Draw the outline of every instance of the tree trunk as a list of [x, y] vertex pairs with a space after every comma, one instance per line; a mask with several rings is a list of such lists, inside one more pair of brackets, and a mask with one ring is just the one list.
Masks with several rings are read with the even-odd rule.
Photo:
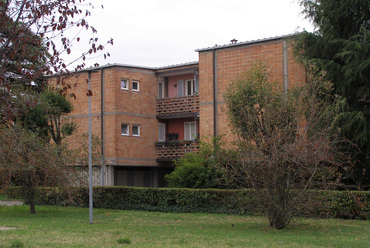
[[30, 214], [34, 214], [36, 213], [35, 206], [35, 190], [33, 189], [31, 189], [28, 197], [29, 197], [30, 210]]
[[35, 207], [35, 203], [34, 198], [32, 201], [31, 199], [30, 206], [30, 212], [31, 214], [35, 214], [36, 212]]

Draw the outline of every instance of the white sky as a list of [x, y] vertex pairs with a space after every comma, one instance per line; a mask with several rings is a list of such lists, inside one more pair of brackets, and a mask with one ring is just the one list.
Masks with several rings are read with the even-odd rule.
[[[198, 61], [198, 53], [193, 50], [214, 46], [216, 44], [220, 45], [229, 44], [230, 40], [234, 38], [241, 42], [290, 34], [305, 29], [309, 31], [313, 30], [312, 26], [300, 13], [302, 9], [296, 0], [130, 0], [90, 0], [95, 7], [88, 22], [98, 30], [98, 37], [101, 42], [113, 38], [114, 45], [105, 47], [111, 56], [105, 60], [102, 56], [95, 56], [85, 62], [90, 66], [96, 62], [102, 65], [110, 63], [116, 63], [147, 66], [164, 66], [194, 61]], [[104, 8], [99, 7], [103, 4]]]

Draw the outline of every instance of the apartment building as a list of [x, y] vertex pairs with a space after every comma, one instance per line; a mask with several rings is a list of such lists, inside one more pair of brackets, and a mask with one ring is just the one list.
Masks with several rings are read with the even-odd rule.
[[118, 64], [111, 64], [81, 71], [68, 80], [74, 87], [68, 91], [77, 97], [70, 99], [74, 106], [74, 111], [64, 118], [72, 118], [79, 125], [78, 132], [88, 132], [88, 98], [86, 94], [90, 80], [92, 95], [91, 99], [92, 133], [104, 141], [101, 149], [104, 156], [103, 162], [94, 164], [95, 185], [112, 185], [154, 187], [163, 187], [167, 186], [164, 176], [174, 169], [173, 161], [184, 156], [188, 152], [198, 151], [199, 147], [198, 138], [224, 135], [228, 141], [233, 140], [227, 117], [223, 94], [230, 83], [259, 60], [270, 64], [272, 79], [281, 85], [282, 90], [305, 82], [305, 69], [295, 61], [290, 44], [289, 35], [255, 41], [237, 43], [234, 39], [230, 44], [196, 50], [199, 54], [199, 62], [195, 62], [157, 68]]

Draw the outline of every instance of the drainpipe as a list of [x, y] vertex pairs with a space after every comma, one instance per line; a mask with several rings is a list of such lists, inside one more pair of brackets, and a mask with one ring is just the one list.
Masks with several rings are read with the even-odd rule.
[[286, 40], [283, 40], [283, 77], [284, 81], [283, 85], [284, 87], [284, 93], [287, 94], [288, 88], [289, 87], [288, 82], [288, 45]]
[[105, 170], [104, 159], [105, 146], [104, 141], [104, 68], [101, 68], [101, 186], [105, 186], [104, 174]]
[[[217, 90], [218, 92], [217, 85], [217, 54], [216, 49], [213, 49], [213, 93], [214, 111], [214, 132], [213, 136], [216, 138], [218, 135], [218, 121], [217, 117], [218, 113], [217, 108], [218, 107], [217, 102]], [[216, 146], [216, 139], [215, 138], [214, 140], [214, 146]]]

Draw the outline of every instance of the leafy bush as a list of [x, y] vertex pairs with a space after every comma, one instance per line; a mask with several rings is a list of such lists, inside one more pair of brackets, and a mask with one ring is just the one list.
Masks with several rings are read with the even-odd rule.
[[166, 176], [166, 180], [167, 180], [170, 188], [196, 188], [200, 189], [215, 188], [224, 188], [227, 184], [225, 183], [222, 171], [224, 160], [227, 154], [231, 154], [232, 150], [223, 149], [220, 139], [214, 139], [212, 144], [200, 141], [200, 147], [199, 152], [194, 152], [186, 153], [184, 157], [174, 162], [176, 166], [174, 171]]
[[[93, 198], [94, 207], [97, 208], [170, 212], [193, 212], [214, 213], [237, 214], [260, 215], [262, 211], [255, 197], [255, 190], [246, 190], [186, 189], [156, 188], [120, 187], [94, 187]], [[301, 206], [297, 206], [297, 216], [335, 218], [370, 219], [370, 192], [360, 191], [306, 191], [301, 195], [306, 203]], [[68, 195], [54, 188], [47, 188], [39, 189], [36, 196], [38, 205], [52, 205], [89, 207], [88, 187], [84, 188], [77, 188], [73, 191], [74, 199], [80, 200], [72, 202], [68, 200]], [[9, 196], [16, 197], [20, 188], [14, 187], [9, 187], [7, 193]]]

